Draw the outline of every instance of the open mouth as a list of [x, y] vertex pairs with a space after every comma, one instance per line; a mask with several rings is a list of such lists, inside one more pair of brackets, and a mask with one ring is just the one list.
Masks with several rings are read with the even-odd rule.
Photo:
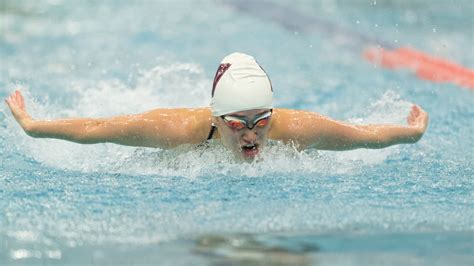
[[252, 157], [258, 154], [259, 150], [258, 147], [260, 146], [257, 144], [246, 144], [242, 146], [241, 145], [242, 152], [243, 152], [245, 156], [250, 156]]

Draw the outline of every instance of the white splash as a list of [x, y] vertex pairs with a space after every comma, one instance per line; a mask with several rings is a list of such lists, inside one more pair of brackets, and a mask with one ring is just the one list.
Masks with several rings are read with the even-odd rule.
[[[242, 163], [235, 161], [230, 153], [217, 142], [205, 147], [194, 147], [185, 146], [170, 150], [130, 147], [111, 144], [82, 145], [54, 139], [34, 139], [26, 136], [9, 115], [7, 119], [10, 141], [16, 141], [15, 146], [38, 162], [57, 168], [88, 172], [120, 173], [134, 175], [181, 176], [191, 178], [219, 175], [252, 176], [278, 175], [296, 171], [306, 174], [352, 173], [368, 165], [380, 164], [390, 155], [398, 151], [398, 146], [380, 150], [358, 150], [343, 152], [334, 152], [309, 150], [304, 152], [297, 152], [291, 145], [287, 146], [279, 143], [271, 143], [264, 151], [259, 160], [242, 167]], [[210, 81], [205, 78], [199, 65], [178, 63], [167, 66], [157, 66], [142, 73], [135, 87], [131, 88], [117, 80], [99, 82], [96, 87], [86, 88], [77, 85], [75, 88], [77, 95], [73, 109], [59, 109], [48, 104], [34, 102], [28, 92], [28, 88], [24, 88], [28, 109], [39, 118], [48, 118], [57, 113], [71, 117], [84, 116], [112, 116], [118, 114], [141, 112], [157, 107], [190, 106], [206, 106]], [[363, 118], [353, 118], [348, 120], [354, 124], [376, 123], [404, 123], [410, 104], [404, 101], [394, 92], [388, 91], [376, 102], [371, 105], [367, 111], [368, 115]]]

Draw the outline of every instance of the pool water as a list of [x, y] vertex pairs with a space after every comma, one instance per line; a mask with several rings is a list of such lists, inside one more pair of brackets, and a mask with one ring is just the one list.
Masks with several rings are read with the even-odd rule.
[[395, 146], [386, 149], [333, 152], [312, 150], [297, 152], [294, 147], [272, 142], [258, 161], [249, 164], [236, 162], [218, 142], [199, 148], [181, 147], [173, 150], [127, 147], [110, 144], [82, 145], [56, 140], [29, 138], [17, 125], [5, 105], [0, 106], [0, 264], [118, 264], [202, 265], [253, 264], [333, 265], [470, 265], [474, 259], [474, 171], [473, 166], [474, 126], [474, 91], [447, 83], [434, 83], [419, 79], [409, 71], [390, 71], [366, 61], [361, 54], [366, 46], [402, 47], [409, 46], [474, 70], [472, 1], [279, 1], [263, 2], [237, 1], [37, 1], [6, 1], [0, 3], [0, 97], [4, 98], [18, 86], [25, 93], [27, 108], [35, 118], [102, 117], [142, 112], [159, 107], [200, 107], [209, 105], [213, 75], [221, 58], [236, 50], [254, 55], [271, 78], [275, 92], [275, 106], [309, 110], [352, 123], [404, 123], [412, 103], [420, 104], [430, 115], [430, 125], [423, 139], [416, 144]]

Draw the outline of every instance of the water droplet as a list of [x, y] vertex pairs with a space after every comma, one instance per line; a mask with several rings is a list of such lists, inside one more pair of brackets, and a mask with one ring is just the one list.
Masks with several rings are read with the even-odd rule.
[[373, 25], [376, 27], [378, 27], [378, 24]]
[[358, 20], [355, 22], [358, 24], [360, 24], [360, 21]]
[[434, 33], [436, 33], [436, 28], [433, 28], [432, 31]]

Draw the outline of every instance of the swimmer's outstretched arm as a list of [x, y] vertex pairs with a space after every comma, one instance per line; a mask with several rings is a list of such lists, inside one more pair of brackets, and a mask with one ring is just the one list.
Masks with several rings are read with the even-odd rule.
[[414, 143], [421, 139], [428, 125], [428, 114], [415, 104], [411, 109], [407, 119], [408, 125], [352, 125], [325, 117], [316, 113], [310, 112], [280, 109], [275, 114], [279, 118], [273, 120], [276, 128], [274, 138], [282, 140], [286, 142], [294, 142], [300, 149], [313, 148], [324, 150], [348, 150], [360, 148], [366, 148], [375, 149], [384, 148], [392, 145]]
[[19, 91], [17, 90], [8, 97], [5, 101], [17, 121], [28, 135], [38, 138], [56, 138], [83, 144], [88, 144], [103, 143], [107, 142], [131, 146], [170, 148], [183, 144], [187, 144], [200, 143], [206, 136], [210, 127], [210, 120], [205, 118], [210, 117], [210, 112], [207, 108], [195, 109], [158, 109], [140, 114], [120, 116], [109, 118], [80, 118], [49, 120], [35, 120], [27, 113], [23, 97]]

